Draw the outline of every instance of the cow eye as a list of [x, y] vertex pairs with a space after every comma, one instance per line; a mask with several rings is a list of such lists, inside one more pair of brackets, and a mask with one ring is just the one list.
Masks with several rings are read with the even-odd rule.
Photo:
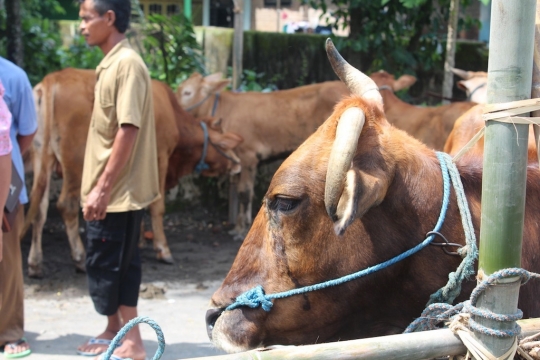
[[299, 199], [289, 198], [287, 197], [277, 196], [270, 202], [269, 207], [272, 211], [289, 212], [295, 209], [299, 204], [301, 200]]
[[188, 90], [184, 90], [186, 91], [183, 91], [183, 96], [189, 96], [193, 93], [192, 92]]

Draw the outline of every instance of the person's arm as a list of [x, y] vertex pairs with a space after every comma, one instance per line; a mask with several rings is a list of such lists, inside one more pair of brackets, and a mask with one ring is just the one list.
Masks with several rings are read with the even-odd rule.
[[123, 124], [119, 129], [115, 137], [110, 158], [107, 163], [104, 171], [95, 186], [88, 195], [83, 210], [84, 219], [88, 221], [105, 219], [106, 211], [110, 199], [112, 188], [118, 176], [128, 162], [138, 135], [139, 127], [127, 124]]
[[[11, 182], [11, 153], [7, 153], [9, 154], [0, 156], [0, 208], [2, 211], [2, 217]], [[2, 261], [3, 237], [1, 230], [0, 233], [0, 261]]]
[[24, 155], [28, 150], [32, 144], [32, 141], [34, 137], [36, 132], [33, 133], [29, 135], [18, 135], [17, 138], [17, 142], [18, 142], [21, 154]]

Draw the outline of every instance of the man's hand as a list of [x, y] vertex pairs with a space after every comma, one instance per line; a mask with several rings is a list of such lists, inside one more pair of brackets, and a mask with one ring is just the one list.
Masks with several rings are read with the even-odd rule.
[[107, 191], [97, 184], [88, 195], [87, 200], [83, 209], [83, 216], [86, 221], [101, 220], [105, 218], [106, 214], [107, 207], [110, 200], [110, 191], [111, 190]]

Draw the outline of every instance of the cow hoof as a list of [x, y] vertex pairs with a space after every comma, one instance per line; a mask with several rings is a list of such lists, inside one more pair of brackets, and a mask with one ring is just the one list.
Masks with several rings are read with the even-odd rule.
[[29, 266], [28, 269], [28, 275], [30, 278], [39, 279], [43, 279], [43, 274], [42, 270], [40, 266]]
[[173, 255], [157, 255], [157, 258], [159, 261], [169, 265], [174, 264], [174, 260], [172, 256]]
[[74, 261], [75, 263], [75, 269], [76, 273], [86, 273], [85, 261], [83, 260], [79, 261]]

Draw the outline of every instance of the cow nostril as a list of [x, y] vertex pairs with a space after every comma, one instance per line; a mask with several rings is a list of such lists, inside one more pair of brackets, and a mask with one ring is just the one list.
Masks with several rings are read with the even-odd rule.
[[207, 332], [210, 340], [212, 340], [212, 333], [215, 323], [221, 314], [222, 314], [223, 310], [222, 308], [213, 308], [208, 310], [207, 309], [205, 320], [206, 320]]

